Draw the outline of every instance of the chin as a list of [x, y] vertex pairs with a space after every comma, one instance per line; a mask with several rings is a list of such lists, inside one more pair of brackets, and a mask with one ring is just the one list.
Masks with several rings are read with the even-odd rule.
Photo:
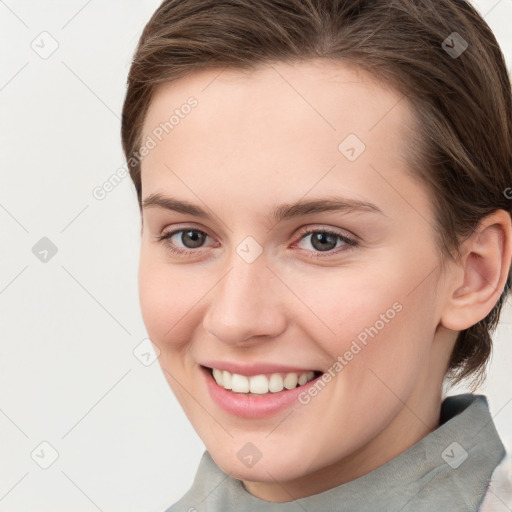
[[[300, 455], [301, 451], [294, 449], [289, 449], [288, 453], [284, 454], [282, 450], [276, 449], [273, 447], [268, 447], [260, 452], [261, 456], [258, 460], [250, 465], [250, 461], [244, 462], [244, 454], [252, 452], [249, 448], [244, 452], [238, 446], [246, 447], [250, 441], [246, 443], [236, 443], [237, 449], [223, 448], [207, 449], [213, 459], [220, 469], [234, 478], [245, 481], [256, 482], [275, 483], [276, 480], [282, 482], [302, 477], [308, 474], [311, 469], [311, 463]], [[255, 448], [253, 454], [258, 456]]]

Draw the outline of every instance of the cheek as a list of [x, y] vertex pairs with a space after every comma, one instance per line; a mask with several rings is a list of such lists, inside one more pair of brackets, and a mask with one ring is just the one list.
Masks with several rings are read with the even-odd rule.
[[364, 272], [342, 272], [335, 276], [331, 275], [317, 278], [313, 289], [303, 281], [296, 295], [306, 297], [310, 312], [304, 312], [302, 325], [309, 335], [331, 358], [332, 362], [342, 362], [333, 370], [337, 373], [342, 372], [352, 388], [362, 389], [370, 379], [374, 384], [378, 377], [396, 388], [397, 393], [407, 395], [409, 386], [413, 383], [421, 367], [427, 361], [436, 326], [435, 315], [435, 293], [425, 278], [424, 268], [430, 268], [434, 265], [418, 266], [414, 259], [407, 258], [395, 263], [395, 268], [381, 259], [381, 265], [367, 266]]
[[198, 313], [201, 298], [205, 292], [204, 287], [199, 287], [190, 274], [181, 266], [173, 266], [160, 261], [153, 255], [146, 255], [142, 249], [139, 267], [139, 298], [143, 320], [148, 334], [153, 343], [157, 346], [160, 352], [158, 361], [163, 371], [164, 376], [177, 399], [181, 404], [188, 404], [190, 400], [189, 394], [184, 391], [181, 383], [186, 381], [187, 375], [190, 370], [187, 366], [188, 359], [185, 355], [190, 345], [191, 334], [199, 322]]
[[326, 293], [309, 294], [309, 307], [336, 333], [325, 336], [327, 329], [310, 314], [308, 321], [304, 318], [301, 325], [308, 333], [308, 337], [330, 357], [333, 379], [326, 385], [330, 391], [319, 393], [317, 397], [311, 399], [312, 406], [323, 410], [325, 424], [339, 425], [349, 446], [339, 441], [339, 431], [332, 431], [325, 435], [331, 436], [329, 446], [337, 445], [341, 451], [374, 436], [390, 422], [402, 408], [409, 397], [424, 366], [428, 363], [430, 350], [435, 328], [434, 316], [432, 312], [435, 296], [426, 285], [410, 292], [423, 277], [414, 265], [404, 263], [398, 272], [385, 274], [378, 272], [360, 272], [357, 281], [345, 276], [335, 281], [319, 280], [317, 289]]
[[149, 336], [159, 347], [162, 352], [174, 349], [178, 350], [188, 342], [189, 329], [192, 321], [196, 315], [201, 299], [208, 288], [198, 283], [190, 271], [179, 265], [168, 265], [142, 249], [141, 254], [138, 277], [139, 297], [142, 316]]

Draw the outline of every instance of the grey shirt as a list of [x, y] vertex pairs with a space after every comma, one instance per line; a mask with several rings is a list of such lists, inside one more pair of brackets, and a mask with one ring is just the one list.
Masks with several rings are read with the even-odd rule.
[[427, 512], [447, 510], [451, 512], [467, 512], [478, 511], [486, 493], [493, 472], [505, 455], [505, 450], [496, 430], [489, 411], [486, 397], [481, 395], [464, 394], [445, 398], [441, 408], [440, 426], [403, 453], [367, 474], [331, 489], [297, 500], [279, 503], [268, 502], [252, 495], [243, 487], [242, 482], [224, 473], [215, 463], [208, 452], [204, 452], [191, 488], [178, 502], [164, 512], [220, 512], [235, 511], [266, 512], [321, 512], [325, 511], [352, 512], [358, 511], [401, 512]]

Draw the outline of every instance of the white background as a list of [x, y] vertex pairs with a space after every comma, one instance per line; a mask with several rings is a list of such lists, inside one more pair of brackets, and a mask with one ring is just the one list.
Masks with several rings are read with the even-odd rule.
[[[1, 161], [0, 215], [3, 252], [0, 279], [0, 303], [2, 318], [0, 377], [0, 425], [2, 440], [0, 450], [0, 511], [160, 512], [178, 500], [190, 486], [204, 447], [171, 392], [157, 362], [147, 368], [132, 354], [135, 347], [147, 336], [139, 309], [137, 279], [140, 222], [135, 191], [128, 176], [102, 202], [93, 197], [92, 190], [106, 181], [124, 163], [120, 140], [120, 118], [127, 72], [140, 32], [160, 1], [134, 2], [116, 0], [28, 1], [0, 0], [0, 45]], [[512, 449], [511, 309], [510, 298], [496, 337], [495, 351], [487, 384], [478, 391], [488, 396], [495, 423], [508, 450]], [[497, 36], [511, 68], [512, 59], [512, 0], [481, 1], [476, 3]], [[47, 263], [40, 262], [31, 249], [42, 237], [48, 237], [59, 250]], [[42, 39], [46, 49], [57, 43], [58, 49], [45, 60], [30, 47]], [[46, 470], [33, 461], [50, 461], [51, 449], [42, 443], [46, 441], [59, 453], [56, 461]]]

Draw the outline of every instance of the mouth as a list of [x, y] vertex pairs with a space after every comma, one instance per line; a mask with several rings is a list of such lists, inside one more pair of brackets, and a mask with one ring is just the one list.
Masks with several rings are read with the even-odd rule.
[[262, 396], [274, 394], [306, 385], [310, 381], [315, 379], [324, 373], [318, 370], [312, 370], [301, 372], [275, 373], [254, 375], [249, 376], [200, 365], [204, 370], [208, 372], [219, 387], [236, 394], [251, 396]]

